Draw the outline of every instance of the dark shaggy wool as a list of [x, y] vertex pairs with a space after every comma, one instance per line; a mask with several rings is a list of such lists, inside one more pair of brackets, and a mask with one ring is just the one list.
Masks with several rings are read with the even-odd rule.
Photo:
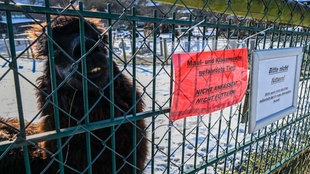
[[[37, 79], [38, 85], [37, 95], [38, 107], [41, 111], [41, 120], [36, 127], [36, 132], [45, 132], [55, 130], [55, 124], [54, 99], [52, 93], [55, 87], [58, 101], [60, 128], [64, 128], [81, 125], [85, 124], [84, 97], [83, 88], [82, 61], [80, 61], [81, 53], [80, 31], [79, 28], [80, 23], [79, 18], [71, 17], [59, 17], [52, 24], [52, 30], [54, 42], [54, 46], [55, 78], [57, 86], [53, 87], [51, 82], [52, 78], [50, 65], [51, 59], [47, 59], [43, 75]], [[107, 36], [100, 34], [104, 31], [98, 26], [98, 22], [87, 20], [84, 24], [85, 28], [85, 46], [87, 53], [86, 59], [87, 79], [83, 85], [87, 84], [87, 94], [89, 110], [89, 122], [93, 122], [110, 119], [112, 114], [115, 117], [120, 117], [132, 114], [134, 109], [138, 112], [142, 112], [144, 105], [139, 91], [133, 88], [131, 81], [120, 71], [116, 63], [109, 61], [107, 54], [108, 52], [105, 46], [107, 42]], [[147, 153], [147, 145], [144, 120], [139, 120], [134, 123], [130, 122], [115, 126], [113, 132], [111, 127], [98, 129], [90, 132], [90, 144], [92, 165], [90, 166], [93, 173], [104, 174], [112, 173], [113, 160], [115, 160], [115, 165], [117, 173], [132, 173], [133, 169], [137, 169], [138, 173], [143, 170], [145, 164]], [[88, 164], [87, 159], [87, 137], [85, 133], [81, 133], [70, 137], [62, 138], [62, 152], [65, 165], [65, 173], [82, 173], [87, 171]], [[39, 173], [44, 170], [48, 173], [57, 173], [59, 170], [59, 164], [56, 159], [59, 151], [56, 140], [43, 142], [39, 144], [43, 149], [33, 146], [29, 146], [29, 152], [31, 168], [33, 173]], [[25, 173], [24, 168], [24, 161], [21, 149], [15, 149], [6, 154], [0, 161], [0, 171], [6, 171], [6, 173]], [[33, 28], [33, 35], [39, 36], [37, 43], [37, 55], [48, 57], [49, 52], [48, 45], [48, 37], [44, 35], [40, 36], [35, 34], [38, 28]], [[0, 127], [0, 134], [6, 141], [12, 132], [6, 131], [7, 127], [4, 125]], [[113, 90], [112, 95], [110, 93], [111, 78], [113, 75]], [[134, 151], [136, 154], [136, 164], [134, 164], [133, 155]], [[111, 96], [113, 96], [114, 103], [111, 102]], [[11, 120], [3, 120], [11, 124]], [[134, 99], [134, 94], [137, 102], [133, 103]], [[138, 146], [133, 146], [135, 141]], [[110, 72], [110, 67], [114, 68]], [[136, 134], [132, 133], [136, 130]]]

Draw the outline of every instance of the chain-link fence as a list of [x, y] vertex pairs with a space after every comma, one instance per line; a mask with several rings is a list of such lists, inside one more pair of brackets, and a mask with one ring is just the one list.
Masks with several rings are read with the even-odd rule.
[[[2, 37], [0, 44], [0, 94], [1, 107], [0, 116], [0, 173], [242, 173], [303, 172], [309, 170], [309, 138], [310, 80], [309, 65], [310, 57], [309, 6], [295, 1], [256, 0], [242, 1], [235, 0], [219, 1], [170, 1], [168, 4], [151, 0], [93, 0], [84, 2], [63, 0], [59, 1], [50, 0], [14, 1], [0, 1], [0, 30]], [[248, 134], [249, 89], [241, 103], [212, 113], [173, 121], [168, 120], [173, 92], [173, 82], [172, 54], [181, 53], [233, 49], [239, 47], [248, 47], [250, 60], [253, 50], [295, 47], [304, 47], [298, 98], [298, 106], [295, 112], [251, 134]]]

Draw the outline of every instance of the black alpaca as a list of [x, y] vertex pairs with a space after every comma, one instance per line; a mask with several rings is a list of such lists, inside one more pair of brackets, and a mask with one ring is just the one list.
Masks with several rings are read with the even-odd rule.
[[[89, 115], [89, 122], [93, 122], [110, 119], [111, 115], [110, 107], [113, 106], [114, 117], [119, 117], [128, 115], [133, 113], [133, 107], [137, 112], [142, 112], [144, 105], [139, 91], [134, 89], [130, 79], [123, 75], [115, 63], [108, 60], [107, 51], [105, 47], [107, 40], [107, 35], [100, 35], [103, 31], [96, 22], [90, 21], [86, 21], [84, 25], [85, 36], [86, 60]], [[52, 24], [52, 30], [54, 42], [54, 57], [57, 87], [57, 93], [59, 112], [60, 128], [64, 128], [81, 125], [85, 123], [84, 109], [83, 79], [82, 70], [80, 34], [79, 25], [79, 18], [73, 17], [59, 17]], [[145, 129], [145, 121], [139, 120], [134, 123], [130, 122], [115, 126], [115, 130], [112, 132], [110, 127], [96, 130], [90, 133], [91, 156], [92, 164], [91, 168], [93, 173], [104, 174], [112, 173], [112, 155], [115, 154], [116, 169], [117, 173], [131, 173], [135, 169], [141, 174], [145, 164], [147, 152], [147, 145]], [[53, 101], [50, 95], [52, 91], [50, 68], [49, 64], [51, 60], [47, 59], [43, 75], [37, 79], [39, 91], [37, 89], [38, 107], [42, 112], [41, 114], [42, 120], [37, 126], [39, 132], [43, 132], [55, 130], [55, 118]], [[61, 143], [65, 144], [62, 150], [65, 166], [65, 173], [77, 173], [86, 172], [88, 167], [87, 158], [86, 137], [85, 133], [81, 133], [69, 138], [63, 138]], [[56, 141], [47, 141], [40, 144], [40, 146], [48, 151], [39, 151], [32, 147], [30, 151], [31, 163], [31, 168], [35, 173], [44, 170], [48, 173], [57, 173], [59, 170], [59, 163], [51, 158], [50, 151], [53, 155], [58, 150]], [[43, 35], [39, 37], [37, 45], [37, 51], [38, 55], [47, 57], [48, 53], [48, 37]], [[14, 161], [14, 155], [7, 154], [5, 158], [0, 161], [0, 171], [7, 167], [14, 168], [15, 162], [22, 158], [22, 155], [18, 155], [18, 159]], [[110, 76], [111, 72], [109, 67], [112, 62], [113, 65], [114, 103], [111, 106], [110, 92]], [[113, 133], [115, 137], [115, 151], [113, 151], [112, 142]], [[24, 170], [15, 169], [12, 173], [24, 173]], [[136, 164], [133, 163], [133, 153], [136, 152]], [[136, 137], [132, 137], [134, 129], [136, 132]], [[134, 93], [137, 102], [133, 103]], [[22, 161], [19, 168], [23, 168], [23, 162]], [[133, 146], [135, 139], [137, 146]], [[35, 32], [39, 28], [34, 28]]]

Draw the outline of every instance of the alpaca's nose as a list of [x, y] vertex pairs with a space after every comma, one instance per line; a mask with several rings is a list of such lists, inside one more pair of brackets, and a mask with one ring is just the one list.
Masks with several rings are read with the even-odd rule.
[[[81, 46], [82, 46], [80, 41], [80, 37], [76, 37], [78, 38], [75, 38], [71, 45], [72, 55], [73, 57], [78, 58], [82, 56], [81, 52], [82, 48]], [[98, 43], [94, 40], [89, 38], [85, 38], [85, 53], [89, 54], [88, 55], [93, 52], [97, 52], [99, 51], [99, 47], [95, 44]]]

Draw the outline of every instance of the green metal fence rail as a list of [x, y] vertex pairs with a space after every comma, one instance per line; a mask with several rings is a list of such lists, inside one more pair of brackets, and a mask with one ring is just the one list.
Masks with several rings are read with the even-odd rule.
[[[51, 155], [51, 160], [57, 162], [61, 174], [67, 169], [66, 155], [62, 149], [75, 135], [85, 135], [85, 148], [88, 154], [85, 160], [88, 165], [81, 173], [93, 173], [92, 166], [96, 156], [91, 155], [92, 150], [91, 139], [96, 131], [108, 127], [112, 133], [107, 139], [101, 140], [103, 144], [111, 140], [111, 147], [103, 146], [112, 151], [111, 165], [115, 174], [120, 170], [116, 164], [116, 131], [124, 124], [136, 125], [138, 121], [144, 119], [146, 123], [145, 136], [148, 146], [147, 159], [141, 173], [284, 173], [309, 171], [310, 124], [310, 46], [309, 5], [291, 1], [284, 1], [262, 0], [262, 15], [251, 15], [251, 5], [257, 6], [257, 1], [199, 1], [203, 6], [197, 6], [186, 1], [169, 1], [169, 5], [151, 0], [121, 0], [59, 1], [40, 0], [22, 4], [18, 1], [6, 0], [0, 2], [0, 31], [2, 35], [0, 42], [0, 100], [1, 104], [0, 121], [0, 163], [4, 164], [7, 156], [15, 149], [21, 148], [26, 173], [34, 173], [31, 169], [30, 147], [34, 147], [44, 151], [41, 142], [57, 140], [57, 153]], [[208, 114], [178, 120], [173, 122], [169, 121], [170, 104], [172, 97], [173, 71], [171, 61], [172, 54], [177, 53], [233, 49], [231, 48], [248, 47], [250, 60], [253, 50], [299, 47], [304, 47], [299, 90], [297, 111], [251, 134], [248, 134], [248, 110], [250, 90], [249, 89], [242, 102], [225, 109]], [[80, 19], [81, 58], [74, 64], [81, 63], [82, 69], [79, 75], [87, 78], [86, 57], [89, 51], [85, 45], [84, 20], [97, 19], [104, 25], [105, 31], [97, 34], [102, 37], [107, 34], [108, 42], [104, 44], [108, 51], [110, 82], [104, 89], [110, 91], [108, 96], [99, 96], [108, 100], [109, 119], [92, 122], [90, 114], [93, 107], [88, 101], [88, 79], [83, 77], [83, 118], [77, 121], [77, 127], [61, 128], [59, 114], [63, 110], [58, 104], [58, 90], [69, 78], [61, 84], [56, 84], [54, 54], [55, 41], [52, 34], [51, 25], [54, 20], [63, 16], [74, 16]], [[52, 93], [47, 95], [48, 102], [54, 106], [55, 124], [56, 130], [47, 132], [30, 132], [40, 120], [41, 111], [36, 108], [35, 89], [39, 89], [35, 79], [41, 75], [46, 60], [34, 55], [34, 46], [43, 35], [48, 38], [48, 54], [51, 71]], [[128, 111], [123, 111], [123, 116], [115, 117], [114, 112], [118, 109], [115, 105], [114, 80], [120, 74], [113, 74], [113, 61], [117, 62], [118, 69], [132, 81], [132, 105]], [[41, 25], [42, 32], [35, 38], [29, 38], [25, 33], [30, 24]], [[136, 88], [142, 92], [145, 108], [143, 112], [137, 112], [136, 106], [140, 99], [136, 94]], [[124, 163], [137, 166], [137, 149], [132, 148], [132, 159], [124, 157]], [[245, 15], [238, 12], [233, 3], [247, 3], [248, 11]], [[301, 20], [279, 20], [293, 14], [295, 9], [303, 9], [298, 12]], [[270, 4], [278, 4], [279, 10], [276, 17], [268, 18], [271, 9], [273, 13], [277, 10], [268, 8]], [[32, 21], [21, 25], [16, 22], [17, 16]], [[6, 123], [7, 118], [17, 118], [18, 123]], [[135, 126], [132, 130], [132, 137], [137, 137], [138, 131]], [[137, 147], [140, 142], [133, 138], [133, 147]], [[44, 173], [52, 165], [47, 163], [45, 168], [40, 172]], [[140, 173], [135, 168], [130, 173]], [[68, 117], [74, 120], [74, 116], [67, 113]], [[66, 50], [60, 48], [64, 55]], [[12, 134], [9, 138], [8, 131]], [[293, 11], [289, 14], [288, 9]], [[285, 12], [280, 10], [286, 8]]]

